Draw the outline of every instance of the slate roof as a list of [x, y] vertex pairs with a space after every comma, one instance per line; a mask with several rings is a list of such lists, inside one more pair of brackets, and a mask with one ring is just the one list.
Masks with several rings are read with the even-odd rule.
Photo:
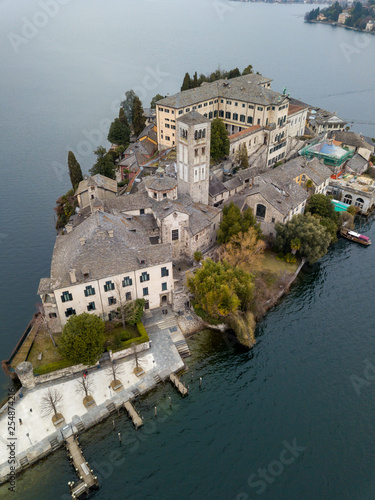
[[136, 210], [148, 208], [152, 208], [153, 204], [152, 199], [148, 196], [146, 192], [144, 192], [127, 195], [123, 195], [113, 199], [108, 199], [104, 200], [104, 211], [126, 212]]
[[306, 174], [314, 183], [315, 185], [319, 185], [326, 181], [332, 174], [331, 170], [317, 158], [309, 160], [305, 157], [297, 157], [274, 169], [270, 170], [268, 174], [270, 177], [279, 178], [280, 176], [289, 181], [293, 181], [294, 179], [302, 174]]
[[[105, 213], [98, 211], [85, 220], [71, 233], [57, 236], [52, 258], [51, 271], [51, 289], [65, 288], [72, 285], [69, 272], [75, 270], [76, 278], [79, 283], [105, 278], [135, 270], [144, 267], [149, 267], [172, 261], [172, 252], [170, 244], [155, 245], [151, 246], [147, 232], [139, 218], [127, 218], [123, 215]], [[84, 279], [83, 272], [89, 272], [89, 277]], [[145, 260], [145, 265], [140, 264], [141, 259]], [[109, 231], [113, 231], [113, 237], [111, 237]]]
[[237, 188], [242, 186], [243, 184], [242, 180], [240, 177], [236, 175], [236, 176], [224, 182], [224, 185], [229, 191]]
[[143, 179], [143, 182], [147, 189], [149, 189], [160, 192], [164, 191], [168, 191], [176, 188], [177, 184], [177, 180], [171, 177], [163, 175], [163, 177], [159, 176], [148, 176]]
[[357, 153], [347, 162], [346, 167], [347, 168], [354, 172], [361, 174], [362, 173], [366, 170], [368, 164], [367, 160]]
[[201, 114], [195, 111], [190, 111], [192, 112], [187, 113], [179, 118], [178, 119], [179, 122], [189, 125], [193, 125], [207, 123], [209, 120], [201, 115]]
[[227, 189], [223, 183], [213, 174], [210, 175], [209, 184], [209, 196], [214, 197], [226, 191]]
[[152, 123], [146, 126], [138, 137], [138, 141], [139, 140], [144, 137], [149, 137], [154, 140], [157, 141], [157, 133], [153, 130], [155, 126], [156, 125]]
[[336, 141], [340, 141], [343, 145], [353, 146], [357, 148], [364, 148], [370, 150], [373, 154], [374, 150], [374, 146], [365, 139], [364, 137], [357, 133], [349, 131], [340, 131], [336, 132], [331, 132], [330, 137], [335, 139]]
[[89, 187], [94, 186], [100, 187], [107, 190], [117, 193], [117, 184], [116, 180], [111, 179], [100, 174], [95, 175], [81, 181], [78, 186], [75, 195], [81, 194], [83, 192], [87, 191]]
[[300, 204], [308, 199], [309, 195], [305, 190], [293, 181], [287, 182], [277, 179], [272, 180], [260, 177], [256, 179], [253, 187], [248, 191], [248, 198], [255, 194], [259, 194], [279, 212], [284, 216], [288, 215], [290, 211], [298, 207]]
[[280, 104], [287, 100], [287, 96], [283, 96], [269, 88], [265, 88], [261, 85], [271, 82], [271, 80], [260, 75], [253, 74], [242, 76], [228, 80], [219, 80], [214, 82], [202, 84], [201, 86], [193, 89], [186, 90], [165, 98], [157, 102], [157, 106], [165, 106], [177, 109], [193, 105], [200, 102], [212, 99], [221, 98], [225, 98], [262, 105], [275, 104]]

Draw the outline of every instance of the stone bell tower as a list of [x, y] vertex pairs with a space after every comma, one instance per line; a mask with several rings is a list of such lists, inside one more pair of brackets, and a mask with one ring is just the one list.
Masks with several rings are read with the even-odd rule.
[[189, 195], [196, 202], [208, 205], [209, 193], [210, 142], [211, 128], [210, 120], [201, 115], [200, 113], [193, 111], [184, 115], [177, 120], [177, 165], [178, 191], [179, 195], [184, 194]]

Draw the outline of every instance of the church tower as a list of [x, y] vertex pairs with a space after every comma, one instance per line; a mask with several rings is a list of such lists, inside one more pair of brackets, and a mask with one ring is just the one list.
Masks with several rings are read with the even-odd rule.
[[208, 205], [209, 193], [210, 142], [211, 129], [210, 120], [202, 116], [200, 113], [193, 111], [184, 115], [177, 120], [177, 167], [178, 189], [179, 194], [188, 194], [194, 201]]

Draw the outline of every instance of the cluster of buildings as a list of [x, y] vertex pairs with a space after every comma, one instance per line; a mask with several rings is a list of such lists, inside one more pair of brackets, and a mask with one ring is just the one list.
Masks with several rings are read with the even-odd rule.
[[[294, 215], [304, 212], [309, 196], [313, 193], [332, 193], [348, 204], [354, 204], [366, 211], [375, 201], [372, 197], [372, 184], [365, 186], [369, 193], [369, 202], [358, 194], [358, 176], [363, 172], [374, 152], [374, 147], [363, 137], [344, 130], [346, 123], [335, 114], [311, 106], [271, 90], [270, 80], [260, 75], [247, 75], [229, 80], [221, 80], [162, 99], [155, 107], [156, 123], [150, 122], [137, 140], [129, 146], [119, 164], [119, 180], [128, 175], [139, 176], [140, 180], [131, 194], [119, 194], [117, 181], [98, 175], [82, 180], [76, 192], [79, 209], [56, 239], [52, 260], [50, 277], [40, 280], [39, 290], [49, 326], [55, 332], [60, 331], [71, 315], [89, 312], [109, 321], [124, 303], [139, 298], [145, 299], [146, 309], [172, 304], [177, 311], [184, 304], [176, 301], [177, 280], [174, 276], [174, 268], [182, 259], [192, 261], [195, 251], [205, 252], [214, 246], [224, 204], [233, 202], [243, 210], [250, 206], [267, 237], [275, 237], [275, 224], [288, 222]], [[210, 166], [211, 119], [221, 117], [228, 131], [230, 142], [230, 155], [232, 160], [240, 148], [246, 147], [250, 161], [250, 167], [228, 176], [224, 166]], [[161, 166], [150, 176], [147, 167], [156, 150], [176, 149], [176, 163], [166, 171]], [[305, 146], [288, 161], [274, 168], [275, 163], [285, 159], [290, 141], [312, 131], [321, 136], [301, 143]], [[344, 171], [355, 175], [357, 184], [346, 180], [340, 188]], [[254, 158], [261, 159], [261, 168], [254, 168]]]

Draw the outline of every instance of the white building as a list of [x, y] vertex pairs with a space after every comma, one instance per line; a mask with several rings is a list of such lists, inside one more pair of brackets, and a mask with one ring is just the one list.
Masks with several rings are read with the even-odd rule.
[[149, 233], [145, 228], [150, 215], [144, 215], [144, 222], [123, 216], [97, 211], [84, 220], [69, 233], [57, 236], [52, 258], [50, 278], [43, 278], [40, 282], [38, 293], [41, 297], [49, 325], [54, 332], [60, 331], [71, 315], [87, 312], [98, 315], [107, 321], [115, 313], [116, 309], [127, 301], [144, 298], [146, 302], [146, 308], [153, 308], [172, 302], [173, 284], [172, 249], [170, 244], [151, 245]]

